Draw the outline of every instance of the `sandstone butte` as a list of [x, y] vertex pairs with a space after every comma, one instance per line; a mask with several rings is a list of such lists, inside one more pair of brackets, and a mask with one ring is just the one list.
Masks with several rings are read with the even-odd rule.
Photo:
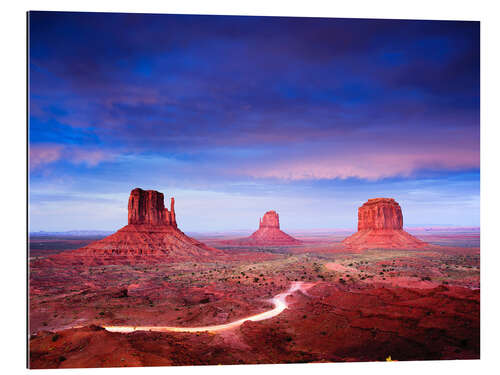
[[171, 261], [183, 261], [209, 259], [217, 255], [223, 255], [222, 251], [208, 246], [184, 234], [177, 226], [174, 204], [174, 198], [171, 198], [170, 210], [164, 207], [164, 194], [153, 190], [144, 190], [137, 188], [131, 191], [128, 206], [128, 224], [113, 234], [79, 249], [69, 252], [61, 253], [60, 256], [71, 258], [85, 262], [92, 258], [109, 261], [123, 260], [128, 262], [141, 261], [153, 261], [158, 258]]
[[425, 247], [429, 245], [403, 230], [403, 217], [400, 205], [393, 198], [375, 198], [369, 200], [358, 208], [358, 231], [343, 241], [344, 247], [359, 250], [370, 249], [416, 249]]
[[273, 211], [267, 211], [259, 221], [259, 229], [250, 236], [246, 238], [235, 240], [233, 242], [239, 245], [258, 246], [278, 246], [297, 245], [302, 244], [302, 242], [285, 233], [280, 229], [279, 216], [277, 212]]

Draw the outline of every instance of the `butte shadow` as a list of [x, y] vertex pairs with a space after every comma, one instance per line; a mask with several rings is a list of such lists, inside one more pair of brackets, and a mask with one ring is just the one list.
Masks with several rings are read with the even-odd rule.
[[358, 208], [358, 231], [342, 241], [345, 248], [355, 250], [378, 249], [417, 249], [426, 248], [431, 246], [406, 232], [403, 228], [403, 217], [400, 205], [393, 198], [376, 198], [370, 199]]

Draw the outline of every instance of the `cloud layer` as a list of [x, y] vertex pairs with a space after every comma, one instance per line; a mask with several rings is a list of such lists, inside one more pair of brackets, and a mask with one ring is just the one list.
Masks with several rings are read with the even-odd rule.
[[[468, 176], [479, 171], [479, 22], [467, 22], [204, 16], [31, 12], [29, 55], [30, 83], [30, 167], [31, 187], [37, 189], [50, 182], [72, 194], [95, 189], [95, 193], [114, 187], [122, 195], [131, 187], [149, 184], [177, 188], [253, 195], [272, 191], [278, 200], [283, 187], [300, 194], [304, 182], [314, 188], [316, 182], [356, 179], [359, 183], [380, 183], [392, 179], [416, 181], [432, 175], [445, 190], [449, 174]], [[367, 192], [353, 185], [360, 195]]]
[[61, 162], [71, 163], [75, 165], [82, 165], [90, 167], [94, 167], [100, 164], [101, 162], [113, 160], [114, 156], [100, 149], [83, 147], [71, 145], [72, 146], [57, 144], [35, 144], [29, 146], [29, 153], [30, 169], [32, 172], [36, 172], [54, 163]]

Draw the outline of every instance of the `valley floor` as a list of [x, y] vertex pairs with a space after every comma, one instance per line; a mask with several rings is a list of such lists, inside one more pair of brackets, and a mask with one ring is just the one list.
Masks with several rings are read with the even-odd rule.
[[[136, 366], [359, 361], [385, 361], [389, 356], [394, 360], [479, 359], [479, 314], [480, 308], [479, 247], [463, 246], [463, 234], [448, 234], [444, 245], [422, 250], [373, 250], [348, 254], [338, 242], [311, 238], [305, 245], [286, 248], [225, 249], [233, 256], [207, 263], [197, 262], [119, 265], [63, 265], [39, 254], [30, 259], [29, 356], [31, 368]], [[102, 326], [160, 326], [193, 327], [226, 324], [273, 308], [272, 297], [289, 289], [296, 280], [312, 285], [305, 291], [296, 291], [285, 299], [289, 307], [270, 319], [246, 322], [234, 328], [218, 332], [107, 332]]]

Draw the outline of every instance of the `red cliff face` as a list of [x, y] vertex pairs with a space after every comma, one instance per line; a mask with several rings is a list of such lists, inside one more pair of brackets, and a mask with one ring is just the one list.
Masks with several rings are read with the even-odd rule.
[[419, 248], [429, 246], [425, 243], [403, 230], [403, 217], [400, 205], [393, 198], [375, 198], [369, 200], [358, 209], [358, 232], [347, 238], [342, 242], [346, 247], [356, 249], [404, 249]]
[[68, 252], [65, 256], [79, 262], [121, 263], [148, 262], [165, 261], [187, 261], [205, 259], [211, 259], [215, 256], [223, 255], [222, 251], [208, 246], [184, 234], [177, 226], [174, 206], [175, 202], [171, 197], [170, 210], [166, 209], [164, 205], [164, 194], [153, 190], [144, 190], [137, 188], [131, 191], [128, 204], [128, 225], [109, 236], [72, 252]]
[[260, 221], [259, 225], [259, 229], [262, 228], [275, 228], [280, 229], [279, 220], [279, 215], [274, 211], [270, 211], [266, 212], [262, 219]]
[[136, 225], [140, 225], [144, 224], [149, 225], [171, 225], [177, 227], [175, 219], [174, 202], [174, 198], [171, 198], [171, 210], [166, 209], [164, 205], [164, 196], [162, 193], [152, 190], [145, 191], [139, 188], [135, 188], [130, 194], [128, 206], [128, 224]]
[[372, 229], [376, 230], [383, 229], [391, 229], [398, 230], [403, 228], [403, 219], [401, 207], [393, 198], [376, 198], [374, 199], [370, 199], [358, 209], [358, 231], [363, 230]]

